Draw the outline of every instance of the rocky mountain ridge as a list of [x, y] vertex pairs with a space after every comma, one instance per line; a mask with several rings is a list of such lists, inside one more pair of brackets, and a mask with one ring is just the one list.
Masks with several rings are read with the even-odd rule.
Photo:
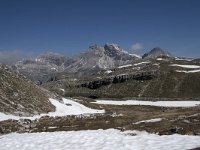
[[126, 51], [123, 50], [119, 45], [115, 44], [105, 44], [104, 46], [100, 46], [95, 44], [90, 46], [88, 51], [85, 52], [80, 54], [80, 55], [74, 57], [77, 61], [71, 65], [70, 65], [65, 69], [72, 72], [78, 72], [86, 70], [92, 71], [93, 69], [94, 71], [110, 69], [120, 65], [122, 65], [134, 60], [140, 59], [140, 58], [130, 54]]
[[126, 51], [123, 50], [119, 45], [115, 44], [105, 44], [104, 46], [100, 46], [95, 44], [96, 45], [91, 45], [87, 51], [78, 55], [72, 57], [68, 57], [58, 54], [51, 52], [45, 52], [35, 58], [22, 60], [13, 65], [12, 68], [20, 73], [21, 73], [33, 81], [37, 82], [50, 80], [56, 73], [61, 72], [75, 73], [78, 72], [93, 72], [101, 70], [110, 69], [137, 59], [141, 59], [136, 55], [130, 54]]

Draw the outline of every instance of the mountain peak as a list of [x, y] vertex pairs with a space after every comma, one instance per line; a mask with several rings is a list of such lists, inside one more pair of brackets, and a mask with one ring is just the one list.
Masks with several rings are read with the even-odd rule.
[[64, 55], [50, 51], [45, 51], [38, 56], [39, 57], [50, 57], [54, 56], [59, 57], [64, 57]]
[[150, 51], [152, 52], [161, 51], [165, 51], [159, 47], [155, 47]]
[[44, 52], [38, 56], [35, 60], [38, 62], [47, 62], [52, 63], [57, 65], [61, 65], [63, 62], [64, 64], [64, 62], [66, 58], [65, 56], [60, 54], [48, 51], [46, 51]]
[[172, 54], [171, 54], [168, 52], [159, 47], [154, 47], [156, 48], [153, 48], [150, 52], [146, 53], [141, 57], [144, 58], [151, 58], [164, 57], [162, 56], [169, 57], [173, 57]]
[[93, 44], [89, 46], [89, 49], [92, 50], [100, 49], [102, 47], [96, 44]]
[[107, 43], [104, 45], [104, 49], [109, 50], [113, 50], [122, 51], [122, 49], [118, 44], [110, 43], [112, 44]]

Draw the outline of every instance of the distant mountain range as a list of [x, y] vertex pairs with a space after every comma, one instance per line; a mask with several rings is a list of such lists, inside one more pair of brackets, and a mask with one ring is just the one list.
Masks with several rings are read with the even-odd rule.
[[40, 82], [47, 81], [52, 79], [56, 73], [60, 72], [75, 73], [79, 72], [80, 73], [90, 73], [102, 70], [107, 70], [129, 63], [133, 61], [139, 60], [143, 58], [146, 59], [150, 59], [155, 58], [160, 56], [173, 57], [170, 53], [165, 51], [160, 48], [153, 48], [150, 52], [145, 54], [141, 57], [135, 54], [132, 54], [127, 51], [123, 50], [118, 44], [105, 44], [104, 46], [100, 46], [95, 44], [88, 47], [90, 48], [85, 52], [81, 53], [78, 55], [71, 57], [67, 57], [60, 54], [55, 53], [51, 52], [45, 52], [35, 58], [21, 60], [11, 67], [20, 73], [21, 73], [30, 79], [35, 82]]

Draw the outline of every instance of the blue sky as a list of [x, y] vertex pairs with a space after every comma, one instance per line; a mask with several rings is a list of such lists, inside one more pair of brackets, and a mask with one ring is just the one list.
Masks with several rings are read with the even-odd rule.
[[18, 51], [35, 54], [38, 54], [43, 51], [49, 50], [67, 55], [73, 55], [88, 49], [88, 46], [95, 43], [99, 44], [110, 43], [117, 43], [127, 50], [132, 50], [139, 54], [146, 52], [154, 47], [158, 46], [169, 51], [173, 54], [179, 56], [196, 57], [200, 57], [200, 0], [0, 0], [0, 51]]

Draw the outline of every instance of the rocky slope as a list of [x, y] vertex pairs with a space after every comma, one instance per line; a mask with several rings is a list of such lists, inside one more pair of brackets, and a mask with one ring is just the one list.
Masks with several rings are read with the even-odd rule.
[[47, 93], [43, 90], [40, 88], [36, 86], [26, 79], [17, 73], [15, 73], [9, 70], [6, 66], [0, 65], [0, 112], [17, 115], [24, 116], [29, 116], [34, 114], [45, 113], [52, 111], [55, 109], [53, 105], [49, 102]]

